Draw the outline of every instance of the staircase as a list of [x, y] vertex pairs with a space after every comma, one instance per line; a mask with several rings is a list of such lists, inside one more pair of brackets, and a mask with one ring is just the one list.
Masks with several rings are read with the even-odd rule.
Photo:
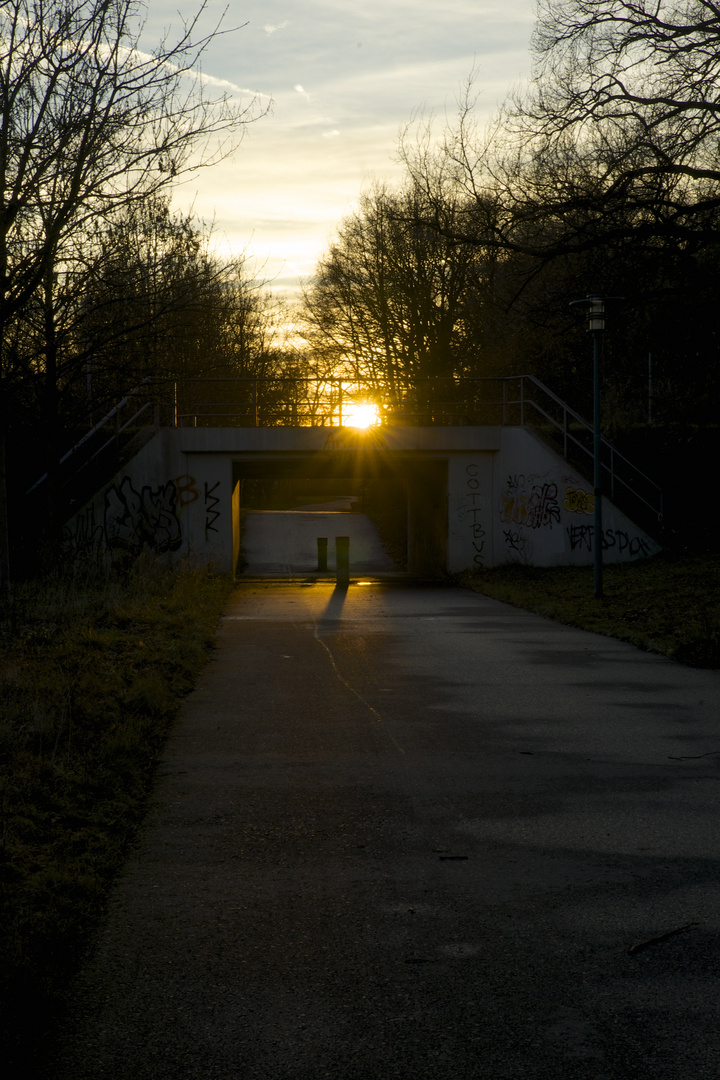
[[[503, 379], [503, 423], [514, 422], [531, 429], [590, 481], [593, 476], [594, 454], [594, 432], [592, 424], [584, 419], [537, 379], [531, 376]], [[662, 532], [664, 508], [662, 488], [605, 439], [601, 439], [602, 493], [639, 525], [657, 538]]]
[[[159, 407], [150, 390], [149, 380], [133, 390], [120, 401], [61, 458], [53, 477], [56, 488], [56, 504], [63, 523], [70, 519], [104, 484], [108, 483], [121, 467], [135, 456], [159, 429]], [[46, 472], [24, 493], [32, 502], [40, 497], [49, 478]]]

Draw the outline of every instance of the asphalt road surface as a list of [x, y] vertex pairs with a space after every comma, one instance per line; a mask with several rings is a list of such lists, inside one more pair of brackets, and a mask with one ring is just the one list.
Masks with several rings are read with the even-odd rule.
[[51, 1080], [565, 1080], [696, 1080], [720, 1077], [718, 828], [720, 674], [687, 669], [610, 639], [567, 628], [456, 588], [316, 585], [255, 583], [237, 589], [219, 632], [217, 652], [185, 706], [166, 753], [152, 811], [136, 852], [118, 883], [93, 956], [82, 976]]

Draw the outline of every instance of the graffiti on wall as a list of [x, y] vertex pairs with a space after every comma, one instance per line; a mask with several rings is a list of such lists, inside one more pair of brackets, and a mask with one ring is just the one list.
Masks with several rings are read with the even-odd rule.
[[[594, 516], [595, 506], [594, 493], [585, 489], [581, 480], [572, 474], [563, 476], [510, 474], [500, 498], [500, 518], [504, 525], [503, 539], [506, 552], [511, 559], [531, 558], [538, 553], [534, 537], [545, 546], [545, 557], [551, 551], [557, 552], [569, 546], [570, 552], [592, 553], [595, 533], [594, 526], [582, 520]], [[645, 557], [652, 554], [652, 544], [639, 533], [613, 528], [604, 528], [602, 536], [602, 548], [625, 558]], [[550, 537], [542, 540], [544, 532], [554, 530], [556, 537], [551, 546]], [[565, 527], [563, 540], [558, 549], [561, 534], [555, 527], [562, 523]], [[562, 489], [562, 504], [557, 500]]]
[[[217, 480], [214, 484], [205, 480], [202, 494], [204, 513], [204, 533], [206, 543], [211, 540], [211, 533], [218, 534], [219, 530], [216, 523], [221, 516], [220, 504], [221, 500], [217, 493], [221, 486], [221, 481]], [[189, 474], [184, 474], [175, 480], [178, 493], [178, 501], [181, 507], [189, 506], [201, 498], [201, 492], [195, 477]]]
[[105, 538], [108, 548], [137, 553], [146, 548], [160, 553], [177, 550], [182, 544], [182, 530], [177, 511], [177, 488], [175, 482], [171, 480], [154, 488], [146, 484], [138, 491], [133, 485], [131, 478], [126, 475], [119, 484], [113, 484], [105, 492], [104, 526]]
[[101, 512], [96, 502], [86, 507], [66, 530], [65, 541], [74, 558], [97, 562], [105, 550], [117, 550], [136, 555], [145, 550], [161, 553], [177, 551], [182, 546], [183, 535], [181, 513], [187, 507], [201, 499], [204, 512], [204, 529], [206, 542], [212, 541], [212, 535], [219, 532], [217, 523], [221, 516], [220, 481], [213, 483], [205, 481], [202, 490], [191, 474], [184, 474], [156, 486], [146, 485], [136, 487], [128, 474], [105, 490]]
[[205, 538], [206, 542], [210, 539], [209, 532], [218, 533], [218, 530], [215, 524], [221, 515], [221, 512], [215, 508], [220, 504], [220, 498], [215, 493], [220, 486], [220, 480], [211, 486], [206, 480], [204, 487], [205, 527]]
[[501, 522], [523, 526], [530, 529], [551, 528], [560, 522], [560, 507], [558, 503], [558, 487], [556, 482], [537, 476], [525, 477], [522, 473], [509, 476], [501, 496]]
[[[602, 531], [602, 551], [617, 548], [618, 552], [634, 557], [641, 556], [646, 557], [652, 554], [651, 546], [645, 538], [637, 534], [631, 535], [626, 531], [617, 529], [607, 528]], [[567, 526], [566, 531], [572, 551], [580, 549], [592, 552], [594, 546], [595, 526], [583, 524]]]
[[594, 514], [595, 504], [594, 493], [585, 491], [581, 488], [571, 487], [567, 486], [565, 490], [563, 505], [564, 509], [570, 513], [575, 513], [584, 514], [592, 516]]
[[192, 504], [200, 498], [200, 494], [195, 477], [189, 474], [182, 474], [175, 479], [177, 491], [177, 498], [178, 504], [181, 508]]
[[505, 544], [508, 549], [514, 552], [521, 553], [525, 553], [527, 545], [527, 537], [521, 528], [513, 529], [503, 530], [503, 535]]
[[97, 521], [95, 504], [91, 504], [82, 510], [74, 519], [72, 531], [66, 530], [65, 542], [70, 549], [73, 557], [78, 562], [96, 564], [100, 559], [105, 546], [105, 535], [102, 523]]
[[481, 567], [485, 564], [487, 531], [485, 527], [487, 520], [488, 498], [480, 494], [479, 468], [477, 464], [469, 464], [465, 470], [464, 485], [465, 491], [460, 503], [463, 523], [463, 527], [467, 529], [472, 547], [473, 560], [474, 566]]

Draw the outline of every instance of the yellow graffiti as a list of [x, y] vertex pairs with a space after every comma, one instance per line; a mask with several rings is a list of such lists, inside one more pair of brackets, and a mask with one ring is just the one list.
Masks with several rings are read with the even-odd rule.
[[568, 487], [565, 489], [564, 506], [565, 510], [572, 513], [581, 513], [589, 515], [594, 515], [594, 494], [583, 490]]
[[525, 523], [527, 520], [527, 493], [524, 491], [519, 492], [511, 490], [507, 490], [502, 493], [502, 500], [503, 508], [501, 516], [501, 520], [506, 522]]

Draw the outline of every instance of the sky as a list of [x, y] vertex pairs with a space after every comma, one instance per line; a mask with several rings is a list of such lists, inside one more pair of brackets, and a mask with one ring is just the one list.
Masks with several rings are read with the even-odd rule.
[[[227, 9], [223, 26], [239, 28], [214, 40], [203, 59], [203, 75], [230, 85], [249, 102], [253, 93], [270, 111], [248, 127], [233, 158], [199, 173], [175, 193], [178, 210], [192, 205], [199, 216], [214, 223], [218, 245], [246, 252], [275, 290], [292, 290], [312, 276], [314, 265], [332, 238], [333, 230], [371, 180], [399, 180], [402, 169], [395, 159], [400, 131], [420, 115], [434, 116], [439, 130], [456, 111], [458, 97], [470, 73], [475, 70], [479, 117], [490, 116], [512, 88], [529, 75], [529, 41], [533, 24], [534, 0], [228, 0], [208, 0], [205, 26]], [[149, 0], [149, 29], [178, 25], [178, 11], [186, 16], [196, 9], [197, 0]]]

